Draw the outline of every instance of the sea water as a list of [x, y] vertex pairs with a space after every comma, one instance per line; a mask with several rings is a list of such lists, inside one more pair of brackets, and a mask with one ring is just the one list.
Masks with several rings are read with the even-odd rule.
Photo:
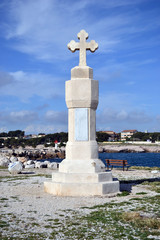
[[[160, 153], [99, 153], [99, 157], [105, 164], [105, 159], [116, 159], [127, 160], [128, 164], [131, 166], [136, 166], [153, 167], [160, 167]], [[53, 162], [57, 162], [59, 163], [63, 160], [61, 159], [49, 159], [49, 161]]]
[[99, 153], [99, 157], [104, 163], [105, 159], [116, 159], [127, 160], [128, 164], [131, 166], [136, 166], [153, 167], [160, 167], [160, 153]]

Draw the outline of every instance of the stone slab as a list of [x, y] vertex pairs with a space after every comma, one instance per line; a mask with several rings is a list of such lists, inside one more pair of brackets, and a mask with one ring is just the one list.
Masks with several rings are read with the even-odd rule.
[[56, 196], [101, 196], [113, 193], [118, 193], [119, 191], [119, 181], [106, 182], [94, 183], [58, 183], [50, 181], [46, 182], [44, 182], [44, 191], [48, 193], [52, 194]]
[[75, 140], [78, 141], [88, 141], [88, 109], [86, 108], [76, 108], [75, 111]]
[[79, 159], [72, 160], [68, 159], [64, 159], [59, 165], [59, 172], [72, 173], [95, 173], [104, 172], [105, 170], [105, 166], [103, 162], [99, 159], [86, 159], [81, 158], [81, 159], [77, 160]]
[[71, 173], [55, 172], [56, 173], [52, 173], [52, 180], [53, 182], [70, 183], [92, 183], [105, 182], [112, 181], [112, 173], [110, 172], [92, 173]]
[[99, 84], [97, 80], [85, 79], [80, 78], [76, 80], [70, 80], [66, 81], [65, 86], [65, 95], [66, 103], [68, 108], [91, 108], [96, 109], [98, 105], [99, 91]]
[[[66, 145], [66, 159], [81, 160], [83, 159], [85, 162], [85, 160], [87, 161], [91, 159], [97, 159], [98, 157], [98, 146], [96, 141], [78, 141], [72, 142], [68, 141]], [[64, 159], [63, 161], [65, 161]]]
[[93, 79], [93, 69], [87, 66], [81, 67], [77, 66], [71, 69], [71, 79], [75, 80], [81, 78], [86, 78]]

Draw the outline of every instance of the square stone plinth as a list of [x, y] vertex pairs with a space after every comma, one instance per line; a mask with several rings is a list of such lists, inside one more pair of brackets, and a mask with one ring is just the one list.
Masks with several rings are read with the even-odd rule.
[[113, 181], [111, 172], [93, 173], [85, 174], [71, 173], [62, 173], [58, 172], [52, 174], [52, 181], [50, 181], [44, 182], [44, 188], [45, 192], [52, 194], [56, 196], [102, 196], [108, 194], [114, 193], [118, 193], [119, 191], [119, 181]]

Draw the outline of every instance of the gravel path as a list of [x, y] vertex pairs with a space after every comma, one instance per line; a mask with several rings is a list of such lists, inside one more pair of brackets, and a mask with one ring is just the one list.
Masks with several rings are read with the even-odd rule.
[[[36, 232], [44, 232], [47, 230], [44, 226], [48, 219], [53, 218], [51, 219], [63, 218], [71, 214], [69, 210], [70, 209], [84, 213], [89, 211], [88, 209], [84, 209], [80, 207], [89, 207], [110, 202], [119, 202], [128, 201], [135, 196], [137, 197], [136, 193], [141, 192], [147, 192], [147, 196], [153, 196], [157, 194], [149, 190], [146, 186], [142, 185], [136, 185], [131, 187], [131, 194], [127, 196], [123, 197], [112, 196], [96, 197], [60, 197], [54, 196], [44, 192], [43, 185], [44, 181], [46, 181], [53, 171], [49, 169], [33, 169], [35, 170], [31, 173], [25, 171], [21, 174], [14, 176], [10, 175], [7, 170], [0, 170], [1, 183], [0, 187], [1, 197], [1, 215], [5, 217], [9, 221], [13, 221], [13, 218], [16, 218], [19, 224], [14, 223], [12, 227], [16, 230], [14, 233], [14, 238], [16, 235], [16, 233], [25, 229], [25, 227], [27, 232], [29, 227], [29, 231]], [[129, 180], [141, 179], [160, 178], [160, 172], [154, 173], [150, 171], [131, 170], [127, 171], [113, 170], [113, 176], [122, 179], [131, 179]], [[32, 229], [30, 225], [31, 221], [37, 224], [33, 224]], [[11, 228], [9, 231], [11, 232]], [[46, 231], [50, 231], [49, 229]]]

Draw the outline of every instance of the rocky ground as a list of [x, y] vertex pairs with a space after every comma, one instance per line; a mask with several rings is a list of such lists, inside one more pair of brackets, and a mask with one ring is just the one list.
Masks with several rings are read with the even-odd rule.
[[[146, 170], [132, 170], [127, 171], [117, 170], [112, 171], [114, 178], [118, 178], [121, 182], [121, 190], [126, 190], [131, 192], [123, 192], [117, 195], [98, 197], [57, 197], [44, 192], [43, 186], [43, 182], [50, 178], [53, 170], [49, 169], [34, 169], [30, 170], [25, 169], [21, 174], [11, 176], [7, 169], [0, 169], [1, 188], [1, 196], [0, 200], [1, 204], [1, 234], [0, 236], [2, 240], [11, 239], [87, 239], [160, 239], [160, 231], [158, 230], [160, 225], [159, 200], [159, 194], [160, 190], [158, 181], [160, 181], [160, 171]], [[124, 213], [136, 213], [135, 217], [141, 222], [147, 219], [154, 221], [153, 225], [146, 228], [140, 227], [136, 229], [133, 223], [129, 224], [129, 220], [126, 221]]]

